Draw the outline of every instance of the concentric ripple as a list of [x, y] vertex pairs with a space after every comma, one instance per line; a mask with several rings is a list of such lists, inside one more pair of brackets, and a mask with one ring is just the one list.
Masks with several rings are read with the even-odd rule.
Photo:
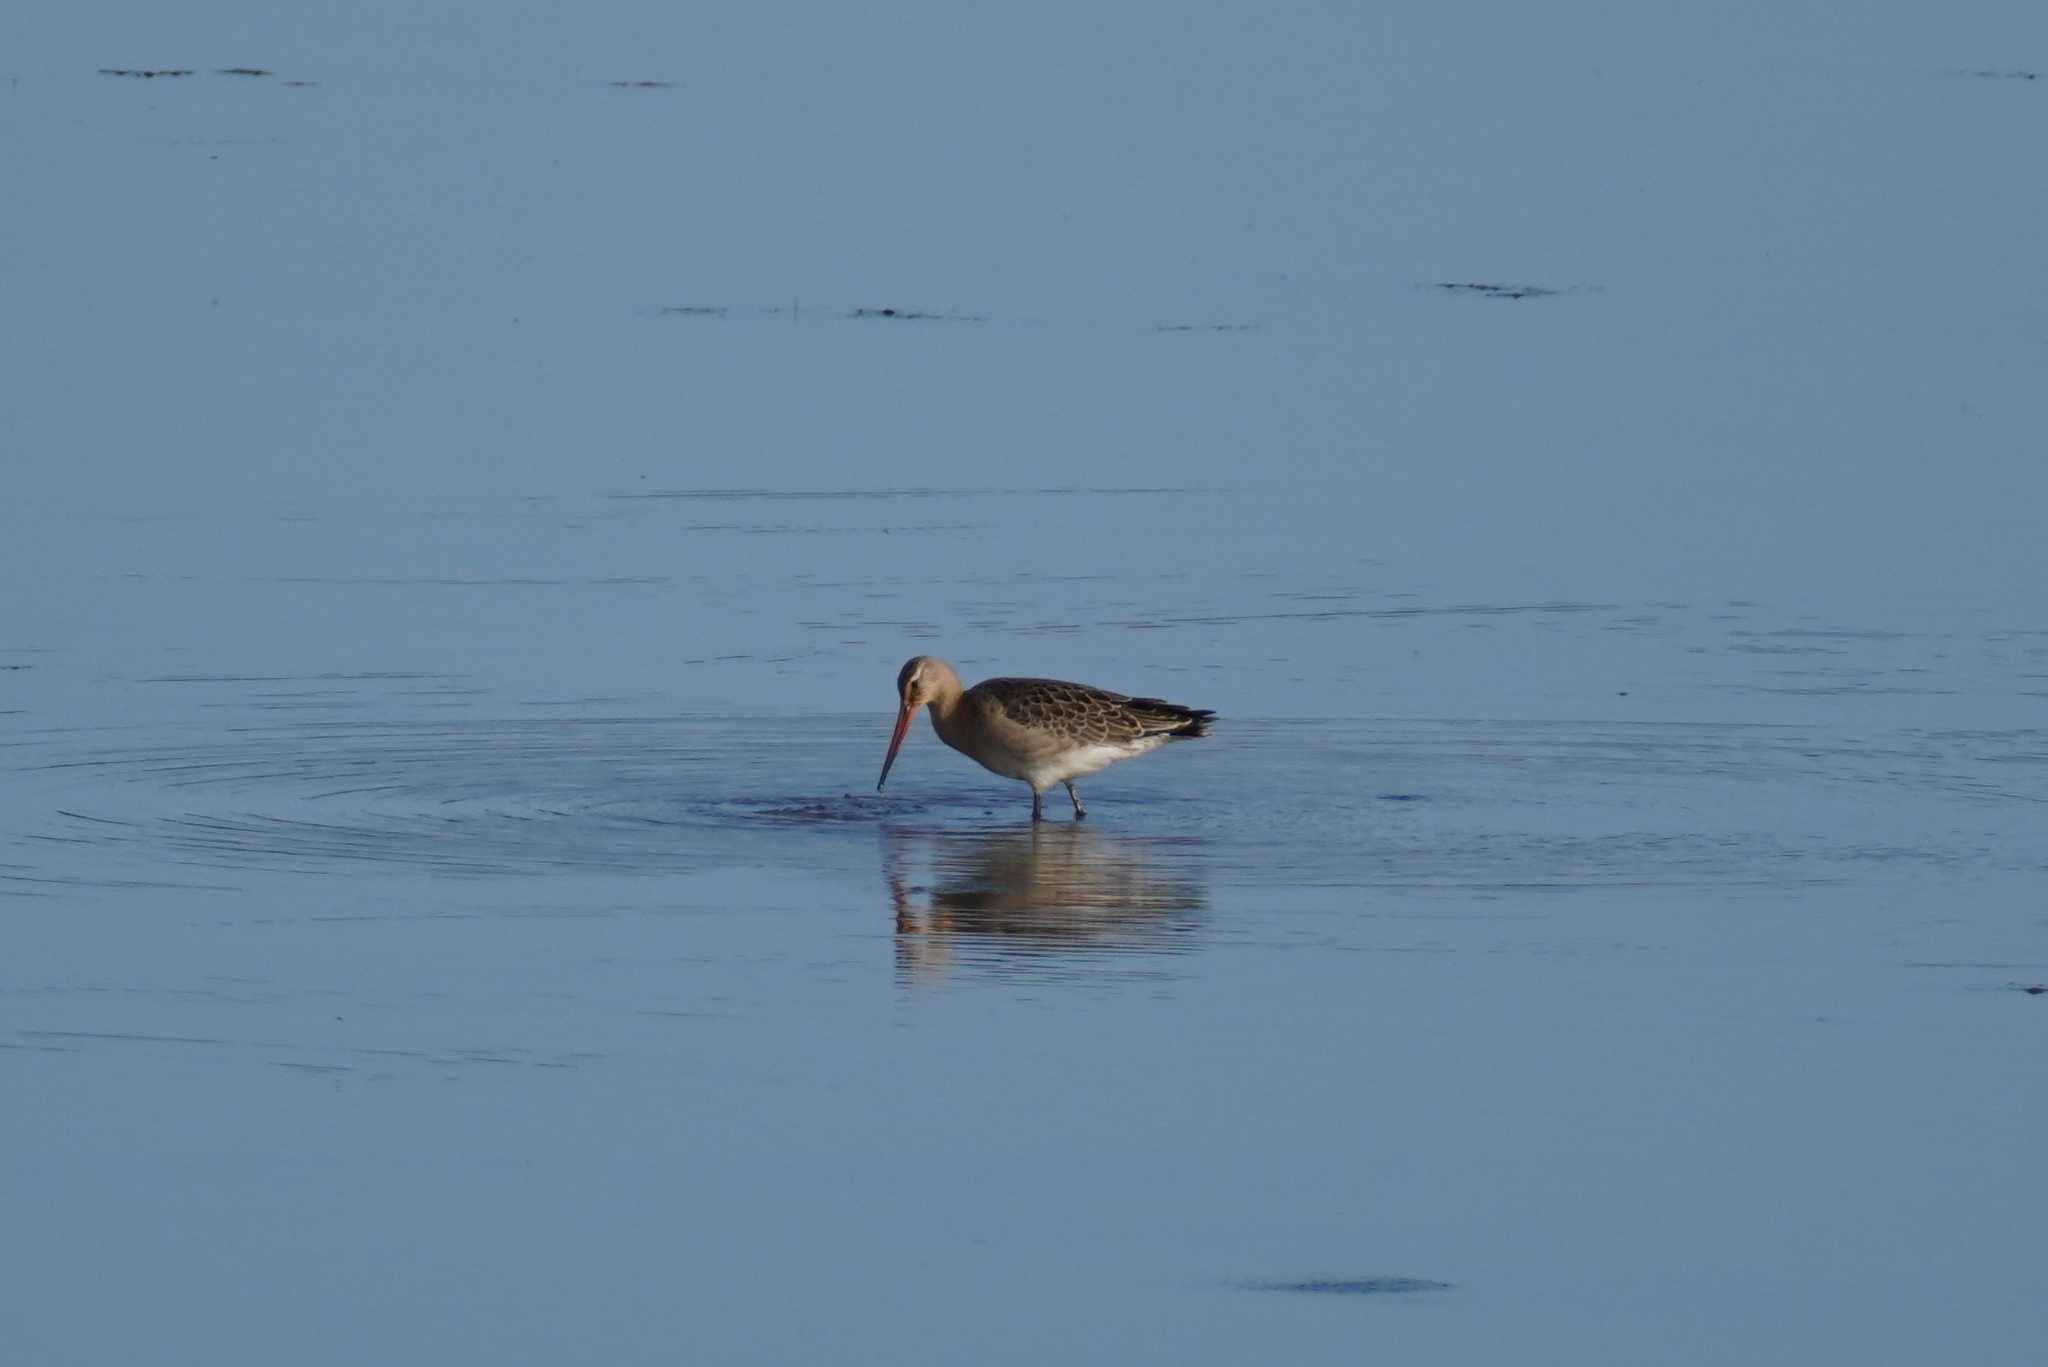
[[[564, 871], [662, 874], [716, 866], [842, 868], [853, 850], [930, 833], [1009, 831], [1024, 825], [1025, 794], [920, 737], [884, 796], [869, 787], [883, 739], [874, 718], [719, 716], [312, 722], [226, 730], [45, 732], [10, 745], [14, 782], [0, 885], [18, 892], [49, 882], [107, 882], [166, 865], [356, 874], [403, 869], [473, 877]], [[1953, 868], [2025, 861], [2033, 845], [2004, 838], [2048, 800], [2048, 770], [2039, 733], [1906, 733], [1876, 736], [1779, 727], [1529, 723], [1226, 722], [1214, 739], [1121, 768], [1099, 780], [1089, 826], [1128, 838], [1184, 842], [1165, 862], [1179, 869], [1198, 854], [1204, 876], [1249, 885], [1344, 886], [1454, 891], [1653, 886], [1787, 887], [1857, 879], [1873, 866]], [[1000, 850], [973, 856], [1000, 872]]]
[[[851, 746], [820, 734], [795, 740], [785, 732], [720, 720], [550, 720], [461, 723], [299, 724], [163, 743], [140, 743], [124, 733], [50, 740], [22, 766], [51, 797], [51, 824], [28, 838], [38, 843], [211, 865], [344, 873], [387, 867], [476, 875], [540, 873], [551, 869], [648, 873], [688, 870], [794, 827], [826, 830], [871, 827], [888, 814], [919, 810], [920, 803], [787, 792], [790, 779], [830, 769], [818, 756], [845, 748], [851, 775]], [[771, 774], [786, 786], [772, 797], [745, 792]], [[786, 862], [801, 859], [799, 846], [776, 852]]]

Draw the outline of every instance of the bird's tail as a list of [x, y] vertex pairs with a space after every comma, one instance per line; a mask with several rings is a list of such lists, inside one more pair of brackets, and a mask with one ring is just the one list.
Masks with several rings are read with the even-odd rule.
[[1208, 725], [1217, 714], [1212, 710], [1190, 708], [1152, 698], [1134, 698], [1126, 706], [1139, 716], [1146, 735], [1166, 735], [1171, 738], [1198, 738], [1208, 734]]

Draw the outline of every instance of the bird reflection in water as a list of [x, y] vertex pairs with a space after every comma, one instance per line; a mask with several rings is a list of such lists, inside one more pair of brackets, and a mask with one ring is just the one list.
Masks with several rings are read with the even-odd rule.
[[1037, 825], [1027, 830], [984, 832], [885, 831], [885, 869], [895, 916], [897, 976], [905, 985], [937, 982], [957, 970], [1018, 980], [1100, 976], [1165, 976], [1169, 967], [1156, 958], [1190, 952], [1207, 909], [1199, 841], [1186, 838], [1134, 839], [1075, 825]]

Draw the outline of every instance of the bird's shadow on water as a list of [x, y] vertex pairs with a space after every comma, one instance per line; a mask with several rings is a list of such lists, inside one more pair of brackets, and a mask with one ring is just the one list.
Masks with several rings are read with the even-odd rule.
[[891, 824], [882, 828], [882, 866], [895, 924], [897, 977], [904, 986], [935, 984], [959, 974], [1009, 980], [1172, 976], [1172, 958], [1196, 950], [1208, 912], [1202, 841], [1188, 837], [1122, 837], [1077, 824], [1043, 823], [1020, 829], [956, 831]]

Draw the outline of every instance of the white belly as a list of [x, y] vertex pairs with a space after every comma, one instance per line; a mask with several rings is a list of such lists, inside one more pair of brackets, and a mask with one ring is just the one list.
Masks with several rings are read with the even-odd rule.
[[978, 730], [945, 727], [934, 713], [933, 726], [942, 741], [993, 772], [1031, 785], [1037, 791], [1091, 775], [1118, 761], [1144, 754], [1167, 742], [1167, 736], [1152, 736], [1129, 742], [1060, 746], [1055, 744], [1010, 746]]
[[1166, 742], [1164, 737], [1154, 737], [1136, 742], [1082, 746], [1040, 760], [1026, 780], [1041, 788], [1085, 777], [1096, 773], [1116, 762], [1142, 754]]

